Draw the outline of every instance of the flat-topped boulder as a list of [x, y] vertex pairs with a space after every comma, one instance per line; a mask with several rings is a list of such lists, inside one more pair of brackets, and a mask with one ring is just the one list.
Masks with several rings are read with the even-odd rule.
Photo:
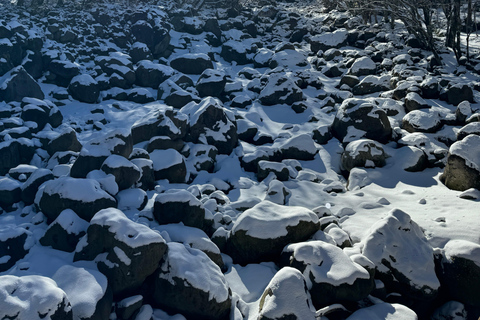
[[37, 193], [35, 202], [49, 221], [55, 220], [64, 209], [72, 209], [84, 220], [90, 221], [97, 211], [110, 207], [116, 207], [116, 200], [110, 195], [102, 189], [98, 181], [91, 179], [79, 179], [65, 176], [54, 180], [47, 181]]
[[269, 201], [263, 201], [242, 213], [234, 224], [227, 242], [227, 252], [233, 259], [234, 263], [244, 264], [265, 261], [274, 261], [278, 260], [283, 249], [287, 244], [306, 240], [317, 231], [319, 227], [318, 216], [311, 210], [301, 207], [279, 205]]

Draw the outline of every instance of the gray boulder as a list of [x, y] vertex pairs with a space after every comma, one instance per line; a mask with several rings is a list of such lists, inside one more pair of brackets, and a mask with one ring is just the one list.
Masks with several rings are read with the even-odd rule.
[[156, 220], [161, 224], [178, 223], [182, 222], [184, 225], [197, 228], [202, 229], [204, 225], [205, 215], [205, 209], [202, 203], [191, 193], [185, 190], [173, 190], [169, 192], [160, 194], [155, 199], [153, 214]]
[[97, 102], [100, 94], [100, 89], [97, 81], [87, 74], [83, 74], [73, 77], [68, 87], [68, 91], [71, 96], [75, 99], [81, 102], [90, 103], [92, 104]]
[[210, 58], [207, 54], [185, 54], [176, 58], [172, 59], [170, 62], [170, 66], [175, 69], [183, 73], [188, 74], [196, 74], [198, 75], [203, 73], [207, 69], [213, 69], [213, 64]]
[[378, 167], [382, 167], [386, 164], [386, 160], [387, 156], [383, 149], [383, 146], [379, 143], [373, 140], [367, 139], [362, 139], [350, 142], [346, 147], [341, 157], [341, 165], [344, 170], [349, 171], [355, 167], [364, 167], [369, 168]]
[[450, 147], [446, 166], [444, 172], [441, 177], [442, 182], [449, 188], [455, 190], [464, 191], [471, 188], [475, 188], [480, 190], [480, 136], [472, 134], [466, 137], [462, 140], [456, 142]]
[[88, 226], [88, 222], [82, 219], [71, 209], [65, 209], [48, 227], [44, 235], [40, 240], [40, 243], [44, 246], [50, 246], [55, 249], [67, 252], [73, 252], [75, 249], [78, 242], [86, 233]]

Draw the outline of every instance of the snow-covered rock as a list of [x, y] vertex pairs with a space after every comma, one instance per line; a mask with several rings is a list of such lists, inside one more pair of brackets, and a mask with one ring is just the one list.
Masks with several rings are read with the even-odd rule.
[[455, 142], [450, 148], [446, 166], [443, 174], [441, 178], [447, 187], [451, 189], [463, 191], [473, 187], [474, 188], [480, 189], [480, 136], [472, 134], [464, 138], [463, 140]]
[[367, 167], [365, 168], [381, 167], [385, 165], [386, 161], [387, 155], [383, 149], [382, 144], [373, 140], [367, 139], [360, 139], [349, 143], [342, 154], [341, 160], [341, 164], [344, 170], [350, 171], [353, 167]]
[[278, 259], [284, 246], [292, 242], [297, 242], [306, 240], [317, 231], [319, 226], [318, 217], [315, 213], [308, 209], [302, 207], [286, 206], [275, 204], [269, 201], [263, 201], [247, 210], [236, 220], [231, 231], [227, 244], [227, 253], [231, 255], [235, 263], [243, 264], [264, 261], [274, 261]]
[[68, 87], [68, 91], [74, 99], [81, 101], [79, 102], [92, 103], [96, 103], [99, 97], [100, 93], [100, 89], [98, 84], [96, 80], [92, 78], [89, 74], [83, 74], [73, 77]]
[[418, 93], [414, 92], [410, 92], [406, 95], [405, 100], [405, 107], [408, 113], [409, 112], [414, 110], [430, 108], [428, 104]]
[[41, 88], [37, 82], [29, 75], [23, 67], [19, 66], [19, 67], [13, 69], [6, 74], [2, 77], [0, 77], [0, 101], [10, 102], [13, 101], [21, 101], [25, 97], [32, 97], [40, 99], [44, 99], [44, 94]]
[[403, 128], [409, 132], [420, 132], [433, 133], [438, 131], [443, 125], [439, 114], [433, 111], [413, 110], [405, 115], [402, 121]]
[[35, 170], [24, 183], [21, 187], [22, 191], [21, 197], [23, 202], [27, 205], [33, 204], [34, 202], [35, 196], [40, 186], [45, 182], [54, 179], [53, 173], [48, 169], [38, 168], [40, 169]]
[[185, 190], [171, 190], [171, 191], [157, 195], [155, 199], [153, 214], [156, 220], [161, 224], [178, 223], [182, 222], [184, 225], [201, 229], [204, 225], [205, 215], [205, 209], [202, 203], [191, 193]]
[[137, 166], [127, 159], [119, 155], [111, 155], [104, 161], [100, 169], [107, 174], [113, 174], [119, 189], [122, 190], [129, 188], [136, 183], [139, 179], [141, 175], [141, 171]]
[[29, 251], [35, 242], [32, 232], [27, 230], [23, 227], [8, 224], [0, 227], [0, 272], [6, 271], [16, 264], [16, 262], [24, 257]]
[[51, 320], [58, 319], [73, 320], [72, 306], [65, 292], [57, 286], [54, 280], [43, 276], [33, 275], [19, 277], [11, 275], [4, 275], [0, 277], [0, 316], [4, 319], [26, 319], [37, 320], [46, 319]]
[[290, 318], [294, 319], [315, 320], [315, 313], [309, 293], [306, 289], [306, 281], [301, 272], [296, 269], [289, 267], [285, 267], [276, 273], [267, 286], [260, 300], [258, 320], [277, 320]]
[[348, 71], [348, 73], [354, 76], [361, 77], [359, 76], [374, 75], [376, 72], [376, 65], [374, 61], [370, 58], [368, 57], [361, 57], [354, 62]]
[[450, 240], [445, 246], [440, 254], [438, 254], [437, 264], [437, 268], [441, 285], [444, 287], [450, 299], [478, 308], [480, 307], [480, 295], [477, 289], [480, 284], [480, 245], [475, 243], [464, 240]]
[[366, 138], [378, 141], [384, 143], [390, 139], [392, 133], [392, 129], [386, 113], [383, 109], [379, 108], [375, 103], [367, 99], [358, 99], [352, 98], [344, 101], [338, 110], [332, 125], [332, 134], [344, 143], [356, 140], [360, 138]]
[[333, 32], [328, 32], [318, 35], [314, 36], [310, 38], [310, 44], [312, 52], [316, 53], [320, 50], [325, 51], [332, 48], [339, 48], [347, 44], [348, 35], [348, 31], [345, 29], [339, 29]]
[[48, 227], [40, 242], [44, 246], [50, 246], [54, 249], [69, 252], [73, 252], [75, 249], [79, 239], [85, 235], [89, 225], [87, 221], [82, 219], [71, 209], [65, 209], [60, 214]]
[[189, 116], [189, 125], [190, 123], [189, 133], [190, 137], [194, 142], [213, 145], [217, 148], [220, 154], [230, 154], [236, 146], [238, 142], [238, 138], [237, 129], [235, 125], [226, 113], [220, 100], [210, 97], [205, 98], [198, 104], [192, 102], [181, 109], [181, 112]]
[[66, 294], [70, 303], [73, 315], [73, 319], [87, 320], [100, 319], [105, 319], [109, 317], [111, 312], [111, 307], [113, 298], [111, 289], [108, 286], [108, 280], [104, 275], [96, 270], [89, 269], [65, 265], [58, 269], [52, 277], [57, 284]]
[[414, 311], [403, 305], [400, 304], [380, 303], [372, 306], [360, 309], [355, 312], [346, 319], [349, 320], [361, 320], [365, 319], [378, 320], [416, 320], [418, 319], [417, 315]]
[[346, 301], [358, 301], [368, 296], [374, 287], [373, 275], [374, 273], [374, 265], [363, 256], [360, 257], [370, 266], [367, 269], [355, 262], [340, 249], [336, 246], [322, 241], [311, 241], [289, 244], [283, 249], [282, 256], [282, 263], [296, 268], [302, 272], [307, 282], [307, 286], [310, 291], [314, 305], [317, 309], [335, 303], [340, 303]]
[[291, 105], [296, 102], [304, 100], [303, 93], [301, 89], [295, 84], [294, 80], [287, 76], [281, 73], [274, 73], [269, 76], [266, 84], [260, 93], [261, 94], [257, 97], [262, 104], [267, 106], [279, 104], [284, 104]]
[[155, 180], [167, 179], [171, 183], [182, 183], [186, 182], [187, 178], [187, 170], [185, 162], [185, 158], [179, 152], [174, 149], [169, 149], [165, 150], [155, 150], [150, 153], [150, 158], [153, 163], [153, 167], [155, 178]]
[[68, 177], [61, 177], [57, 179], [48, 181], [38, 190], [35, 199], [35, 203], [47, 217], [49, 221], [55, 220], [64, 209], [75, 208], [75, 212], [84, 220], [90, 221], [97, 211], [110, 207], [116, 207], [116, 203], [115, 199], [102, 189], [100, 185], [96, 180], [88, 179], [79, 179]]
[[220, 269], [207, 255], [200, 250], [188, 247], [183, 244], [172, 242], [168, 244], [168, 249], [163, 261], [155, 275], [153, 297], [153, 305], [167, 311], [174, 313], [180, 313], [185, 316], [192, 319], [204, 319], [221, 320], [228, 319], [231, 307], [231, 292], [225, 278]]
[[8, 177], [0, 177], [0, 206], [4, 209], [10, 209], [13, 204], [19, 202], [21, 199], [21, 184], [17, 181]]
[[149, 87], [155, 89], [157, 89], [160, 84], [169, 78], [173, 76], [174, 70], [170, 67], [165, 65], [153, 63], [152, 61], [148, 60], [143, 60], [137, 63], [137, 67], [135, 71], [136, 81], [137, 85], [144, 87]]
[[207, 54], [201, 53], [196, 54], [185, 54], [171, 60], [170, 62], [170, 66], [175, 69], [183, 73], [188, 74], [201, 74], [207, 69], [213, 69], [213, 64], [210, 58]]
[[109, 285], [112, 289], [114, 296], [120, 297], [138, 290], [147, 277], [156, 270], [167, 248], [165, 241], [160, 234], [143, 225], [128, 219], [122, 211], [113, 208], [98, 211], [91, 220], [85, 236], [81, 239], [76, 248], [74, 261], [83, 260], [95, 260], [99, 269], [109, 280]]
[[370, 228], [367, 235], [362, 242], [362, 253], [376, 265], [376, 278], [384, 282], [386, 287], [405, 295], [414, 300], [429, 301], [436, 297], [440, 284], [435, 272], [433, 249], [428, 243], [420, 227], [411, 218], [408, 214], [398, 209], [392, 209], [387, 216], [373, 224]]
[[369, 75], [364, 78], [358, 84], [354, 86], [352, 90], [353, 94], [358, 95], [365, 95], [379, 92], [383, 91], [387, 91], [391, 89], [391, 83], [390, 85], [391, 76], [389, 75], [377, 76], [373, 75]]

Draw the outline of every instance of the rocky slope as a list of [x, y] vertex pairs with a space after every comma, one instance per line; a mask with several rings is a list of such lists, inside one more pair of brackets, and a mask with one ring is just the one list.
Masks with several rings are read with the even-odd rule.
[[199, 11], [164, 1], [158, 5], [96, 5], [91, 8], [44, 8], [35, 12], [0, 3], [0, 95], [0, 319], [398, 319], [477, 319], [480, 315], [480, 223], [478, 218], [480, 195], [480, 88], [475, 66], [457, 66], [452, 52], [443, 51], [441, 65], [398, 25], [393, 31], [387, 23], [367, 24], [345, 12], [322, 12], [319, 7], [303, 3], [274, 3], [241, 11], [207, 7]]

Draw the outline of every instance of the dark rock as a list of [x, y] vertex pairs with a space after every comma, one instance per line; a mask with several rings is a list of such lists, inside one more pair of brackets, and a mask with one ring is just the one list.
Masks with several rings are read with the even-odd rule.
[[133, 143], [136, 143], [149, 140], [155, 136], [167, 136], [173, 139], [180, 139], [184, 137], [187, 131], [187, 116], [171, 108], [164, 111], [157, 111], [147, 116], [134, 124], [131, 129], [132, 133]]
[[441, 121], [440, 116], [438, 113], [431, 111], [413, 110], [403, 117], [402, 122], [403, 129], [407, 130], [409, 132], [420, 132], [433, 133], [438, 131], [443, 125]]
[[[231, 293], [224, 276], [218, 266], [210, 260], [206, 254], [199, 250], [187, 247], [182, 244], [172, 242], [168, 244], [168, 249], [165, 257], [160, 267], [155, 275], [153, 296], [152, 297], [154, 306], [173, 313], [179, 313], [191, 319], [207, 320], [225, 320], [229, 318], [231, 306]], [[200, 280], [204, 276], [211, 280], [206, 287], [206, 283]]]
[[46, 150], [51, 156], [57, 152], [62, 151], [69, 151], [78, 152], [81, 150], [82, 146], [78, 140], [76, 135], [76, 131], [71, 127], [65, 124], [59, 131], [60, 131], [58, 135], [51, 139], [45, 147]]
[[152, 54], [150, 50], [146, 44], [139, 42], [135, 42], [131, 47], [129, 53], [130, 57], [131, 56], [133, 64], [143, 60], [152, 60], [153, 58]]
[[50, 246], [54, 249], [72, 253], [75, 249], [79, 241], [86, 233], [88, 226], [88, 222], [82, 219], [71, 209], [66, 209], [60, 213], [60, 214], [49, 226], [44, 235], [40, 240], [40, 243], [44, 246]]
[[280, 73], [276, 73], [269, 76], [267, 83], [260, 93], [258, 98], [263, 105], [267, 105], [286, 104], [291, 105], [296, 102], [303, 100], [303, 94], [302, 90], [298, 87], [292, 79]]
[[83, 260], [93, 261], [100, 254], [104, 253], [103, 258], [99, 259], [97, 263], [98, 269], [109, 279], [109, 285], [113, 291], [114, 297], [119, 298], [130, 296], [138, 290], [147, 277], [151, 275], [157, 268], [167, 248], [165, 241], [160, 235], [144, 225], [134, 222], [126, 217], [124, 213], [117, 209], [109, 208], [97, 212], [91, 220], [86, 234], [75, 252], [74, 261]]
[[183, 73], [188, 74], [201, 74], [207, 69], [213, 69], [213, 64], [210, 58], [207, 54], [186, 54], [173, 59], [170, 62], [170, 66], [175, 69]]
[[153, 166], [153, 161], [149, 159], [135, 158], [137, 159], [132, 159], [131, 162], [137, 166], [141, 171], [141, 176], [139, 180], [138, 181], [138, 186], [144, 190], [151, 190], [155, 187], [156, 183], [155, 182], [155, 178]]
[[[288, 244], [307, 240], [313, 234], [318, 230], [319, 226], [318, 218], [316, 214], [306, 208], [291, 206], [284, 206], [273, 203], [269, 201], [264, 201], [243, 212], [235, 222], [227, 242], [226, 252], [231, 256], [234, 262], [242, 265], [264, 261], [275, 261], [279, 259], [282, 249]], [[271, 232], [264, 232], [269, 229]]]
[[21, 227], [15, 227], [11, 225], [7, 225], [1, 227], [2, 238], [0, 241], [0, 258], [3, 260], [0, 264], [0, 273], [8, 270], [15, 265], [17, 261], [25, 257], [25, 255], [29, 252], [30, 248], [34, 245], [35, 241], [31, 232]]
[[141, 175], [141, 170], [134, 164], [126, 158], [119, 155], [111, 155], [102, 163], [101, 170], [108, 174], [112, 174], [115, 178], [115, 182], [117, 183], [119, 190], [123, 190], [129, 188], [137, 182]]
[[474, 103], [473, 91], [471, 87], [467, 84], [453, 84], [448, 87], [446, 93], [447, 98], [447, 102], [454, 105], [457, 105], [463, 101], [470, 101], [468, 102]]
[[363, 95], [370, 94], [378, 92], [387, 91], [391, 89], [390, 84], [390, 75], [379, 76], [369, 75], [360, 81], [360, 83], [354, 86], [352, 91], [354, 95]]
[[200, 76], [197, 82], [196, 87], [200, 97], [205, 97], [210, 96], [220, 98], [224, 90], [226, 83], [226, 77], [224, 73], [220, 71], [211, 69], [206, 69]]
[[311, 37], [310, 40], [310, 44], [312, 52], [316, 53], [321, 50], [326, 51], [332, 48], [340, 48], [347, 44], [348, 35], [348, 31], [344, 29], [340, 29], [331, 33], [329, 32]]
[[450, 299], [478, 308], [480, 308], [480, 295], [476, 289], [480, 284], [480, 268], [478, 259], [480, 251], [480, 247], [478, 244], [463, 240], [450, 240], [445, 246], [441, 255], [437, 255], [437, 272], [442, 286]]
[[79, 217], [85, 220], [90, 221], [96, 212], [102, 209], [112, 207], [116, 207], [116, 200], [100, 188], [100, 184], [95, 180], [89, 179], [79, 179], [68, 177], [61, 177], [57, 179], [48, 181], [43, 184], [43, 188], [39, 190], [36, 199], [38, 198], [38, 203], [36, 203], [40, 209], [50, 221], [55, 220], [62, 211], [66, 209], [71, 209], [75, 211]]
[[205, 215], [205, 209], [202, 203], [189, 192], [185, 190], [172, 190], [171, 192], [160, 194], [155, 198], [153, 213], [156, 220], [161, 224], [178, 223], [182, 222], [184, 225], [197, 228], [202, 229], [204, 225]]
[[7, 173], [10, 168], [14, 168], [20, 164], [25, 163], [23, 164], [29, 163], [33, 156], [35, 151], [34, 145], [32, 141], [25, 138], [16, 139], [0, 142], [0, 175]]
[[40, 99], [44, 99], [44, 94], [37, 82], [27, 73], [23, 67], [20, 66], [13, 69], [7, 74], [2, 78], [3, 82], [0, 86], [0, 101], [4, 101], [8, 102], [15, 101], [21, 101], [25, 97], [32, 97]]
[[191, 103], [182, 108], [181, 112], [190, 116], [190, 127], [189, 134], [192, 141], [196, 143], [204, 143], [205, 139], [208, 144], [215, 146], [220, 154], [230, 154], [236, 146], [238, 142], [238, 136], [235, 124], [228, 118], [221, 102], [219, 100], [209, 97], [204, 99], [198, 104]]
[[87, 74], [82, 74], [74, 77], [71, 81], [68, 87], [68, 91], [71, 96], [75, 99], [81, 102], [90, 103], [96, 103], [99, 97], [100, 91], [99, 85], [98, 85], [97, 81]]
[[17, 181], [7, 177], [0, 177], [0, 207], [6, 210], [9, 210], [13, 204], [19, 202], [21, 199], [21, 184]]
[[[347, 99], [342, 104], [338, 110], [332, 126], [332, 132], [335, 137], [344, 142], [349, 142], [363, 137], [385, 143], [390, 139], [392, 132], [391, 126], [385, 111], [382, 109], [377, 107], [376, 104], [368, 100], [360, 99]], [[349, 131], [351, 127], [361, 131], [359, 133]]]
[[173, 149], [169, 149], [165, 150], [155, 150], [150, 153], [150, 157], [153, 162], [153, 167], [155, 178], [155, 180], [159, 180], [166, 179], [171, 183], [185, 183], [187, 180], [187, 170], [185, 160], [183, 156], [177, 151]]
[[282, 163], [277, 162], [267, 161], [262, 160], [258, 162], [257, 177], [257, 179], [260, 181], [264, 180], [270, 173], [274, 173], [278, 180], [283, 181], [287, 181], [289, 178], [289, 171], [286, 165]]
[[34, 171], [21, 187], [21, 199], [26, 205], [30, 205], [34, 203], [35, 196], [40, 186], [45, 182], [54, 179], [54, 176], [50, 170], [41, 168]]
[[174, 149], [179, 152], [181, 152], [185, 145], [184, 141], [179, 139], [173, 140], [169, 137], [165, 136], [157, 136], [150, 139], [146, 147], [146, 151], [150, 153], [151, 152], [155, 150], [159, 150]]
[[[306, 242], [291, 244], [285, 247], [282, 253], [282, 264], [296, 268], [303, 273], [304, 277], [310, 279], [312, 284], [310, 290], [314, 306], [318, 309], [334, 303], [342, 303], [348, 301], [354, 302], [366, 298], [374, 288], [374, 282], [375, 266], [368, 259], [361, 255], [352, 256], [352, 259], [344, 253], [343, 250], [334, 245], [321, 241]], [[341, 266], [342, 270], [342, 275], [332, 279], [329, 274], [336, 271]], [[369, 266], [364, 267], [365, 263]]]
[[80, 68], [78, 65], [68, 61], [58, 60], [54, 60], [49, 63], [48, 70], [56, 76], [55, 81], [56, 84], [63, 87], [67, 87], [70, 83], [72, 79], [76, 76], [80, 74]]
[[136, 79], [136, 84], [140, 86], [154, 88], [152, 89], [157, 89], [160, 84], [169, 78], [173, 76], [174, 72], [172, 68], [168, 66], [160, 64], [156, 64], [149, 60], [143, 60], [137, 63], [137, 67], [135, 71]]
[[365, 167], [369, 168], [376, 167], [382, 167], [386, 164], [386, 160], [387, 156], [385, 153], [381, 144], [375, 141], [368, 139], [360, 139], [349, 143], [342, 154], [341, 161], [341, 165], [344, 170], [349, 171], [355, 167]]

